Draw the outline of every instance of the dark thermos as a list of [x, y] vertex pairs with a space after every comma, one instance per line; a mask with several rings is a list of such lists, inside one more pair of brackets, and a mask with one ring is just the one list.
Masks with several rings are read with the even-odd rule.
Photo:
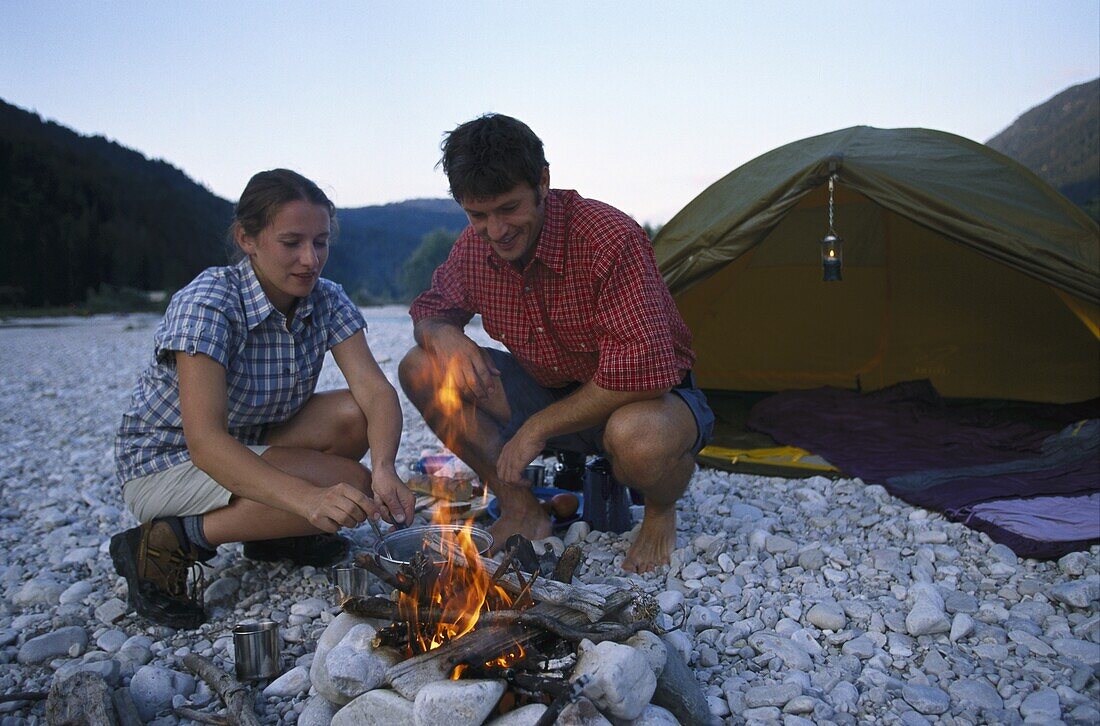
[[583, 490], [584, 503], [583, 520], [589, 523], [593, 530], [621, 533], [631, 529], [632, 525], [629, 496], [626, 488], [613, 477], [610, 464], [604, 457], [598, 457], [586, 466]]

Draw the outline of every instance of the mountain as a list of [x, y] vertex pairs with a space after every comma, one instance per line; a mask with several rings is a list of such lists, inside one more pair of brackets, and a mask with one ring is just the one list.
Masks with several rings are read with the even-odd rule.
[[440, 229], [457, 232], [469, 223], [460, 206], [451, 199], [415, 199], [392, 204], [338, 210], [340, 230], [337, 240], [331, 248], [330, 259], [324, 275], [341, 284], [362, 303], [383, 302], [406, 299], [411, 295], [403, 288], [402, 269], [405, 262], [430, 232]]
[[988, 146], [1017, 160], [1060, 191], [1073, 202], [1081, 206], [1096, 219], [1100, 219], [1100, 78], [1066, 89], [1049, 100], [1025, 112], [1003, 131], [986, 142]]
[[[100, 136], [85, 136], [0, 100], [0, 260], [0, 306], [32, 307], [81, 305], [103, 290], [126, 288], [145, 291], [178, 289], [207, 267], [226, 263], [225, 236], [234, 207], [167, 162], [150, 158]], [[468, 223], [459, 206], [449, 199], [418, 199], [392, 204], [337, 210], [341, 231], [325, 272], [363, 302], [400, 300], [410, 296], [402, 287], [401, 267], [427, 234], [439, 228], [457, 232]]]
[[105, 284], [148, 290], [180, 287], [203, 268], [224, 257], [223, 240], [233, 207], [166, 162], [153, 160], [99, 136], [86, 137], [0, 100], [0, 260], [0, 303], [33, 306], [79, 304]]

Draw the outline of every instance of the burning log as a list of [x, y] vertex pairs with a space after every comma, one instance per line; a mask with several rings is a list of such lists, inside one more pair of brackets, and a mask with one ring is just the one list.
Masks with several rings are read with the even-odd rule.
[[[492, 625], [483, 627], [434, 649], [394, 665], [387, 671], [387, 679], [392, 687], [407, 699], [414, 699], [420, 688], [428, 683], [449, 678], [455, 667], [462, 664], [478, 664], [494, 660], [515, 649], [517, 644], [522, 647], [546, 635], [544, 630], [526, 627], [517, 623]], [[609, 596], [593, 618], [578, 609], [543, 601], [526, 611], [523, 615], [544, 615], [575, 628], [604, 617], [612, 617], [633, 599], [633, 593], [623, 591]]]
[[593, 623], [589, 630], [572, 627], [561, 620], [547, 614], [528, 611], [522, 612], [513, 610], [485, 613], [479, 620], [479, 627], [516, 624], [538, 628], [575, 644], [586, 639], [596, 643], [608, 640], [619, 642], [625, 640], [640, 631], [652, 628], [652, 622], [635, 621], [628, 624], [614, 623]]
[[[556, 604], [583, 613], [590, 622], [596, 622], [604, 616], [608, 603], [606, 598], [590, 589], [552, 580], [536, 579], [524, 583], [511, 571], [498, 576], [497, 571], [503, 569], [502, 564], [490, 558], [480, 557], [481, 565], [494, 579], [496, 583], [511, 595], [518, 595], [526, 591], [536, 602]], [[468, 565], [467, 561], [461, 553], [457, 553], [456, 560], [459, 565]]]

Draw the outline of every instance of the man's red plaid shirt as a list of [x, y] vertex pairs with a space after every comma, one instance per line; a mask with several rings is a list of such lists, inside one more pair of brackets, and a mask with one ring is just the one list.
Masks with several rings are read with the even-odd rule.
[[429, 317], [445, 319], [462, 327], [478, 312], [488, 335], [504, 344], [522, 366], [544, 387], [558, 387], [574, 382], [594, 381], [601, 388], [624, 391], [651, 390], [676, 386], [694, 363], [689, 333], [658, 271], [652, 248], [643, 231], [629, 216], [603, 203], [581, 197], [575, 191], [551, 190], [547, 198], [544, 222], [533, 259], [522, 272], [496, 256], [470, 226], [458, 238], [447, 261], [434, 272], [431, 288], [415, 299], [410, 310], [414, 323]]

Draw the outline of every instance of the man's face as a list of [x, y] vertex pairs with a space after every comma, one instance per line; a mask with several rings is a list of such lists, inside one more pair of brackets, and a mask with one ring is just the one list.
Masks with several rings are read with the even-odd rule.
[[503, 260], [514, 264], [522, 269], [533, 257], [544, 219], [545, 201], [549, 188], [548, 170], [544, 169], [538, 188], [533, 188], [525, 183], [518, 184], [507, 192], [485, 199], [463, 199], [461, 204], [477, 234], [488, 243], [494, 252]]

